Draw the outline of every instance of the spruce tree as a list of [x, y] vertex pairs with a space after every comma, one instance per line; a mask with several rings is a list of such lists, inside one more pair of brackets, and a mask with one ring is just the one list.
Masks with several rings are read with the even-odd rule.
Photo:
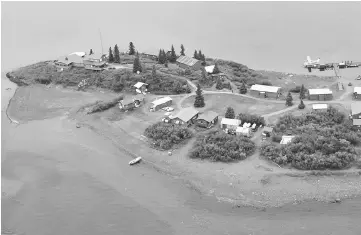
[[221, 72], [220, 71], [218, 67], [218, 63], [216, 62], [214, 66], [213, 73], [213, 74], [217, 74]]
[[172, 44], [171, 50], [171, 54], [169, 60], [169, 62], [173, 63], [176, 62], [177, 58], [173, 45]]
[[193, 58], [198, 59], [198, 57], [199, 59], [198, 54], [197, 50], [195, 50]]
[[181, 45], [181, 50], [180, 54], [181, 56], [185, 56], [185, 49], [182, 43]]
[[140, 72], [142, 72], [142, 68], [140, 62], [139, 56], [136, 56], [133, 63], [133, 72], [136, 73], [139, 71]]
[[167, 55], [165, 51], [164, 52], [164, 48], [162, 51], [163, 63], [164, 65], [167, 61]]
[[160, 48], [158, 56], [158, 63], [162, 64], [163, 58], [162, 59], [163, 54], [162, 56], [162, 51]]
[[129, 44], [129, 55], [135, 55], [135, 47], [133, 43], [131, 41]]
[[305, 94], [306, 92], [306, 90], [303, 84], [302, 85], [300, 91], [300, 99], [302, 100], [306, 98]]
[[223, 89], [223, 84], [221, 80], [221, 79], [218, 78], [217, 81], [216, 85], [216, 89], [221, 90]]
[[114, 63], [120, 63], [120, 54], [119, 49], [117, 45], [117, 43], [114, 48]]
[[239, 90], [240, 92], [240, 94], [246, 94], [247, 93], [247, 89], [245, 83], [242, 83], [242, 84]]
[[156, 80], [157, 76], [156, 72], [156, 68], [155, 65], [153, 65], [152, 70], [152, 79], [155, 80]]
[[199, 82], [197, 85], [196, 95], [194, 105], [194, 107], [201, 108], [199, 107], [203, 107], [205, 106], [204, 97], [203, 97], [201, 88]]
[[228, 107], [225, 114], [225, 118], [234, 119], [235, 117], [235, 112], [233, 108], [232, 107]]
[[198, 52], [198, 59], [197, 57], [198, 60], [202, 60], [203, 56], [202, 52], [200, 49]]
[[207, 74], [205, 68], [202, 67], [201, 76], [201, 80], [203, 83], [207, 81]]
[[288, 94], [286, 98], [286, 106], [292, 106], [293, 104], [293, 100], [292, 96], [290, 92], [288, 92]]
[[114, 57], [112, 52], [112, 48], [110, 46], [109, 51], [108, 62], [111, 63], [115, 62], [114, 61]]
[[89, 55], [92, 55], [93, 53], [92, 49], [90, 49]]
[[305, 107], [305, 106], [302, 99], [301, 100], [301, 101], [299, 105], [298, 106], [299, 109], [304, 109]]

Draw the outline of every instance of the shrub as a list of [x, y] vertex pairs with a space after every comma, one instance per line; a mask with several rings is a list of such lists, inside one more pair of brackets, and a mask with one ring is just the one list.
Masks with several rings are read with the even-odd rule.
[[190, 129], [182, 126], [169, 124], [167, 123], [159, 122], [157, 123], [152, 125], [146, 128], [144, 135], [149, 138], [152, 139], [155, 144], [155, 146], [160, 148], [164, 150], [167, 150], [171, 148], [176, 144], [180, 144], [183, 141], [192, 137], [192, 133]]
[[300, 93], [301, 89], [301, 86], [296, 86], [295, 88], [291, 88], [289, 91], [289, 92], [296, 93]]
[[248, 114], [244, 113], [240, 113], [237, 117], [238, 119], [242, 121], [242, 125], [244, 123], [256, 123], [257, 126], [263, 125], [263, 126], [265, 125], [265, 121], [263, 117], [256, 115]]
[[249, 139], [245, 137], [242, 137], [225, 134], [223, 131], [214, 130], [205, 135], [198, 136], [196, 141], [189, 154], [190, 158], [194, 158], [207, 159], [214, 161], [230, 162], [238, 160], [243, 160], [254, 153], [255, 149], [255, 144]]
[[119, 103], [119, 101], [123, 99], [123, 96], [120, 96], [110, 101], [106, 102], [101, 101], [96, 103], [88, 112], [88, 114], [94, 113], [97, 112], [101, 112], [111, 108], [115, 106]]
[[298, 109], [304, 109], [305, 107], [304, 102], [303, 104], [303, 100], [302, 99], [299, 105], [298, 104]]
[[261, 147], [261, 155], [281, 165], [289, 165], [298, 169], [309, 170], [341, 169], [347, 167], [357, 159], [357, 153], [354, 146], [361, 144], [361, 134], [352, 124], [350, 120], [346, 120], [343, 114], [333, 107], [329, 107], [326, 112], [310, 112], [304, 115], [296, 117], [288, 114], [280, 118], [274, 129], [274, 135], [271, 139], [275, 142], [279, 142], [284, 133], [292, 132], [296, 137], [289, 144], [278, 147], [270, 143]]

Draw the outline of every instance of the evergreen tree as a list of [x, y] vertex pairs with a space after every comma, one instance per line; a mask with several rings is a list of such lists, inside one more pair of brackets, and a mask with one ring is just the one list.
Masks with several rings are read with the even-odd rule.
[[93, 53], [92, 49], [90, 49], [89, 55], [92, 55]]
[[202, 60], [203, 56], [202, 52], [200, 49], [198, 52], [198, 59], [197, 57], [198, 60]]
[[306, 98], [306, 94], [305, 96], [306, 90], [303, 84], [302, 85], [300, 91], [300, 99], [302, 100]]
[[168, 68], [168, 60], [166, 60], [164, 64], [165, 67]]
[[162, 56], [162, 51], [160, 48], [158, 56], [158, 63], [162, 64], [163, 59]]
[[135, 55], [135, 47], [133, 43], [131, 41], [129, 44], [129, 55]]
[[288, 94], [286, 98], [286, 106], [292, 106], [293, 104], [293, 100], [292, 96], [290, 92], [288, 92]]
[[207, 81], [207, 74], [205, 68], [202, 67], [201, 76], [201, 80], [203, 83]]
[[232, 107], [228, 107], [225, 114], [225, 118], [234, 119], [235, 117], [235, 112], [233, 108]]
[[193, 58], [198, 59], [198, 57], [199, 59], [198, 54], [197, 50], [195, 50]]
[[240, 92], [240, 94], [246, 94], [247, 93], [247, 89], [245, 83], [242, 83], [242, 84], [239, 90]]
[[172, 44], [170, 58], [169, 57], [169, 62], [173, 63], [176, 62], [177, 58], [177, 56], [174, 49], [173, 45]]
[[180, 54], [181, 56], [185, 56], [185, 49], [182, 43], [181, 45], [181, 50]]
[[216, 89], [221, 90], [223, 89], [223, 84], [221, 80], [222, 79], [217, 79], [216, 88]]
[[298, 106], [299, 109], [304, 109], [305, 107], [305, 106], [302, 99], [301, 100], [301, 101], [299, 105]]
[[163, 48], [162, 53], [163, 59], [163, 63], [164, 65], [167, 61], [167, 55], [165, 51], [164, 50]]
[[119, 49], [117, 45], [117, 43], [114, 48], [114, 63], [120, 63], [120, 54]]
[[133, 72], [136, 73], [139, 71], [140, 72], [142, 72], [142, 68], [140, 62], [139, 56], [136, 56], [133, 63]]
[[216, 62], [213, 70], [213, 74], [217, 74], [221, 72], [220, 71], [218, 67], [218, 63]]
[[201, 88], [199, 82], [197, 85], [196, 95], [194, 105], [194, 107], [200, 108], [198, 107], [203, 107], [205, 106], [204, 97], [203, 97]]
[[114, 57], [112, 52], [112, 48], [110, 46], [109, 51], [108, 62], [111, 63], [115, 62], [114, 61]]
[[156, 72], [156, 68], [155, 65], [153, 65], [152, 70], [152, 79], [155, 80], [156, 80], [157, 76]]

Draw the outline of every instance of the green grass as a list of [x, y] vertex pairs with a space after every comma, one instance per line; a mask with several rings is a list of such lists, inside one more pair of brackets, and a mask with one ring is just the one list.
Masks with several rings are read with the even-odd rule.
[[[242, 97], [229, 94], [204, 94], [205, 102], [206, 106], [201, 110], [204, 111], [211, 110], [216, 112], [220, 115], [224, 115], [227, 107], [231, 107], [235, 110], [236, 116], [240, 113], [245, 113], [252, 114], [261, 115], [274, 112], [281, 110], [285, 108], [285, 104], [279, 104], [267, 102], [258, 101], [253, 99], [247, 98]], [[194, 102], [195, 96], [192, 96], [183, 101], [182, 107], [188, 107], [193, 106]]]

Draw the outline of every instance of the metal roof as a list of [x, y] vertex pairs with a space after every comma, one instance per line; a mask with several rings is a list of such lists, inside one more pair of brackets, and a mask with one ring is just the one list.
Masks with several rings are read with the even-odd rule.
[[178, 113], [174, 116], [171, 118], [178, 118], [183, 121], [186, 122], [187, 122], [191, 119], [200, 112], [192, 107], [187, 107], [189, 108], [185, 108], [179, 111], [179, 113]]
[[361, 126], [361, 119], [353, 119], [353, 125], [360, 126]]
[[68, 56], [68, 60], [74, 63], [83, 63], [83, 58], [75, 54], [70, 55]]
[[140, 88], [144, 85], [148, 85], [148, 84], [140, 82], [138, 82], [133, 86], [139, 89]]
[[241, 124], [241, 120], [237, 119], [234, 119], [222, 118], [221, 123], [221, 125], [226, 124], [224, 125], [228, 125], [239, 126]]
[[290, 143], [295, 136], [282, 136], [282, 140], [281, 140], [280, 144], [286, 144]]
[[354, 93], [361, 94], [361, 87], [354, 87]]
[[207, 73], [213, 73], [215, 66], [216, 65], [209, 65], [211, 66], [206, 66], [205, 69]]
[[105, 54], [99, 53], [93, 53], [95, 54], [87, 55], [83, 58], [86, 60], [100, 60], [104, 55], [105, 57]]
[[309, 89], [309, 94], [312, 95], [317, 95], [328, 94], [332, 94], [332, 91], [330, 89], [326, 88], [322, 89]]
[[252, 85], [252, 88], [251, 86], [250, 90], [254, 90], [262, 92], [268, 92], [277, 93], [281, 87], [270, 86], [262, 85], [254, 84], [256, 85]]
[[209, 122], [213, 121], [217, 116], [218, 118], [218, 114], [216, 112], [212, 111], [208, 111], [206, 112], [205, 112], [199, 115], [198, 119], [202, 119], [208, 122]]
[[169, 97], [163, 97], [161, 98], [156, 100], [150, 103], [154, 104], [153, 105], [153, 106], [157, 106], [161, 104], [165, 103], [171, 100], [173, 100]]
[[361, 113], [361, 103], [355, 102], [356, 103], [351, 103], [351, 114], [354, 115]]
[[313, 109], [316, 110], [323, 109], [327, 109], [328, 107], [328, 105], [326, 104], [313, 104]]
[[180, 56], [177, 60], [178, 63], [187, 64], [185, 65], [191, 66], [195, 65], [199, 60], [186, 56]]

